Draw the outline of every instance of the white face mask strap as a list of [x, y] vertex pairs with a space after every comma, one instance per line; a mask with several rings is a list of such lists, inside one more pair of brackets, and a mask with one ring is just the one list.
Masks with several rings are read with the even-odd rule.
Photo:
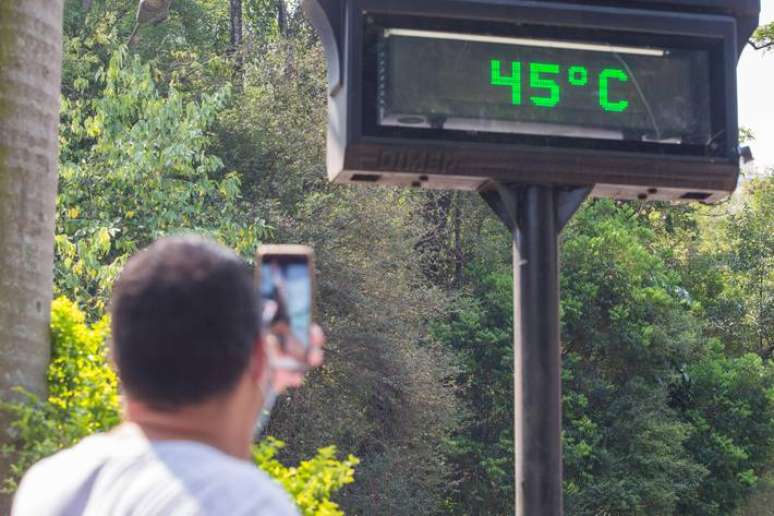
[[254, 442], [259, 441], [262, 433], [265, 429], [270, 418], [271, 412], [275, 405], [277, 400], [277, 393], [273, 386], [273, 382], [275, 371], [274, 367], [270, 365], [267, 371], [262, 389], [263, 399], [263, 404], [261, 408], [257, 419], [253, 437]]

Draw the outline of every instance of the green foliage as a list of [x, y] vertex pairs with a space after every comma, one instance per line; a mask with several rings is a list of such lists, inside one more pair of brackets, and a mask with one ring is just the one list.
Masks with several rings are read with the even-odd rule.
[[754, 34], [752, 40], [755, 42], [756, 46], [768, 49], [774, 44], [774, 23], [770, 23], [770, 24], [759, 27]]
[[49, 394], [47, 400], [41, 400], [29, 393], [24, 393], [23, 402], [2, 402], [2, 409], [11, 415], [11, 432], [17, 444], [4, 450], [4, 454], [13, 458], [9, 477], [4, 479], [4, 491], [13, 492], [19, 479], [30, 466], [39, 460], [60, 450], [71, 446], [87, 435], [108, 430], [119, 423], [119, 405], [117, 380], [113, 370], [109, 367], [105, 342], [109, 332], [109, 322], [106, 317], [90, 327], [86, 322], [84, 313], [72, 302], [64, 298], [59, 298], [52, 303], [52, 357], [48, 370]]
[[[17, 446], [4, 448], [3, 454], [12, 459], [10, 476], [4, 479], [4, 492], [13, 492], [25, 471], [37, 461], [60, 450], [71, 446], [90, 434], [108, 431], [120, 423], [120, 408], [117, 379], [108, 361], [106, 343], [110, 331], [107, 316], [91, 326], [87, 324], [85, 315], [73, 302], [61, 297], [52, 304], [52, 360], [48, 370], [49, 396], [45, 401], [26, 393], [20, 402], [3, 402], [0, 408], [11, 416], [11, 430]], [[309, 460], [303, 461], [296, 467], [287, 467], [275, 459], [276, 452], [285, 445], [272, 437], [254, 446], [253, 455], [256, 464], [285, 487], [305, 516], [334, 516], [341, 514], [336, 503], [330, 500], [331, 496], [354, 479], [354, 469], [359, 460], [351, 455], [344, 461], [336, 460], [336, 448], [332, 446], [318, 450], [317, 455]]]
[[296, 502], [304, 516], [332, 516], [343, 515], [338, 505], [330, 500], [333, 493], [354, 481], [354, 467], [359, 463], [358, 459], [351, 455], [343, 462], [336, 459], [336, 446], [331, 446], [319, 450], [314, 458], [301, 462], [298, 467], [288, 468], [275, 459], [277, 452], [286, 445], [282, 441], [269, 437], [253, 448], [253, 459], [258, 466], [280, 482]]
[[[569, 446], [590, 445], [567, 455], [566, 468], [576, 493], [569, 493], [568, 502], [581, 514], [603, 511], [642, 514], [728, 514], [749, 490], [749, 484], [766, 469], [772, 448], [771, 401], [768, 394], [770, 367], [759, 360], [757, 368], [748, 362], [753, 357], [731, 358], [720, 344], [706, 337], [709, 327], [702, 317], [704, 300], [691, 279], [698, 277], [729, 286], [729, 278], [712, 274], [718, 261], [709, 262], [699, 253], [702, 243], [696, 219], [701, 219], [702, 209], [654, 206], [636, 212], [633, 207], [599, 200], [579, 214], [565, 236], [563, 282], [564, 343], [567, 359], [565, 438]], [[721, 222], [735, 225], [729, 240], [735, 241], [741, 227], [731, 218]], [[747, 196], [741, 214], [757, 204], [754, 198]], [[749, 381], [742, 387], [736, 383], [749, 373]], [[753, 440], [759, 446], [754, 450], [748, 447]], [[760, 224], [767, 216], [755, 218]], [[745, 375], [737, 370], [748, 367]]]
[[[647, 207], [596, 200], [582, 209], [562, 237], [562, 276], [565, 495], [568, 514], [729, 514], [771, 464], [774, 432], [771, 417], [771, 362], [754, 355], [728, 356], [722, 345], [706, 336], [710, 328], [703, 317], [707, 299], [692, 297], [697, 276], [728, 289], [735, 281], [731, 274], [716, 276], [689, 267], [700, 262], [699, 216], [693, 208], [654, 206]], [[512, 433], [511, 273], [508, 262], [481, 256], [468, 267], [469, 290], [451, 316], [436, 327], [435, 336], [457, 352], [464, 371], [457, 379], [472, 416], [454, 438], [449, 454], [459, 482], [450, 489], [450, 506], [455, 513], [468, 513], [474, 506], [489, 514], [506, 514], [512, 511]], [[748, 187], [749, 197], [719, 227], [727, 231], [724, 262], [731, 264], [748, 257], [736, 274], [759, 279], [756, 270], [768, 275], [770, 268], [757, 265], [770, 256], [766, 243], [771, 216], [760, 208], [771, 204], [761, 201], [761, 185]], [[744, 305], [755, 298], [736, 289], [743, 321], [759, 314], [758, 304]], [[755, 350], [756, 334], [751, 331], [737, 341]]]
[[750, 494], [746, 499], [737, 509], [733, 514], [736, 516], [749, 516], [753, 515], [766, 514], [774, 504], [774, 477], [769, 469], [766, 475], [757, 482], [756, 486], [752, 489]]
[[681, 404], [684, 419], [690, 422], [693, 432], [686, 445], [698, 462], [706, 466], [709, 472], [695, 496], [683, 501], [681, 514], [717, 515], [730, 513], [758, 482], [774, 458], [774, 366], [771, 361], [764, 362], [757, 354], [749, 353], [736, 358], [726, 356], [720, 342], [714, 342], [699, 361], [687, 366], [682, 384], [675, 394], [676, 402]]
[[210, 234], [249, 256], [268, 231], [255, 206], [242, 200], [240, 177], [236, 174], [223, 172], [223, 161], [207, 152], [211, 137], [208, 130], [229, 98], [229, 88], [225, 87], [212, 95], [202, 95], [199, 101], [188, 101], [172, 86], [164, 96], [156, 88], [149, 65], [141, 63], [137, 56], [127, 61], [125, 48], [113, 54], [107, 67], [96, 72], [95, 83], [101, 88], [99, 95], [87, 101], [65, 102], [61, 135], [63, 162], [60, 167], [60, 193], [58, 197], [56, 281], [57, 292], [87, 304], [90, 313], [103, 312], [112, 282], [128, 256], [162, 235], [187, 230]]
[[266, 42], [261, 52], [261, 59], [247, 64], [241, 94], [241, 102], [233, 104], [221, 114], [218, 129], [217, 154], [222, 157], [229, 168], [240, 171], [245, 185], [255, 197], [274, 200], [286, 214], [297, 216], [296, 208], [303, 202], [306, 195], [328, 191], [324, 170], [325, 156], [324, 138], [327, 116], [324, 101], [327, 89], [322, 49], [317, 46], [310, 46], [307, 40], [286, 40], [282, 38]]
[[501, 272], [491, 272], [484, 275], [472, 296], [461, 299], [448, 321], [436, 326], [434, 336], [449, 346], [458, 354], [461, 370], [456, 380], [464, 389], [463, 398], [471, 414], [451, 441], [448, 453], [453, 464], [458, 482], [449, 502], [456, 511], [464, 513], [471, 507], [480, 507], [486, 514], [509, 514], [513, 505], [513, 416], [512, 281], [510, 274]]
[[745, 201], [705, 212], [703, 227], [704, 238], [698, 243], [701, 254], [687, 265], [698, 272], [692, 279], [692, 289], [697, 292], [703, 314], [708, 320], [710, 334], [721, 339], [727, 350], [739, 354], [754, 352], [766, 359], [772, 358], [774, 351], [774, 176], [769, 175], [748, 180], [743, 187]]

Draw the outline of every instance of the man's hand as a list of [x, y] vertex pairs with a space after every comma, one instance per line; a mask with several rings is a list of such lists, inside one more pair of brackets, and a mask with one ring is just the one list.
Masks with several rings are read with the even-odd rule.
[[[300, 387], [303, 383], [304, 375], [307, 370], [318, 367], [323, 363], [324, 357], [323, 346], [325, 342], [325, 335], [320, 326], [313, 324], [310, 330], [310, 348], [303, 358], [283, 351], [276, 336], [270, 334], [265, 341], [266, 349], [270, 362], [275, 364], [273, 372], [273, 385], [275, 392], [280, 393], [291, 387]], [[301, 367], [284, 367], [283, 364], [296, 364]], [[285, 338], [294, 338], [288, 334]], [[291, 350], [295, 346], [289, 346]]]

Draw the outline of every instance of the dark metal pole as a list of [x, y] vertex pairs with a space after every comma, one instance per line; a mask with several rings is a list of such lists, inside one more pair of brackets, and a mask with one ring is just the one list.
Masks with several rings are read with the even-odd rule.
[[562, 229], [590, 192], [590, 188], [565, 189], [532, 185], [497, 185], [497, 191], [481, 194], [513, 233], [514, 284], [514, 391], [515, 515], [520, 516], [561, 516], [563, 512], [561, 431], [561, 357], [559, 319], [559, 274], [558, 237]]
[[554, 189], [542, 186], [529, 186], [524, 188], [517, 204], [519, 226], [513, 231], [514, 243], [514, 375], [516, 516], [559, 516], [563, 515], [561, 432], [561, 356], [559, 337], [559, 307], [558, 226]]

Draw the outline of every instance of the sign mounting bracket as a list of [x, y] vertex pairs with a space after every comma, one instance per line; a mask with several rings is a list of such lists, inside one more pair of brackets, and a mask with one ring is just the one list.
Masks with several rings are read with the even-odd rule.
[[[481, 192], [481, 196], [507, 228], [513, 232], [521, 224], [518, 219], [518, 205], [523, 196], [525, 185], [495, 183], [494, 190]], [[593, 189], [592, 187], [555, 187], [554, 191], [557, 223], [556, 233], [560, 233], [585, 200], [589, 197]]]

